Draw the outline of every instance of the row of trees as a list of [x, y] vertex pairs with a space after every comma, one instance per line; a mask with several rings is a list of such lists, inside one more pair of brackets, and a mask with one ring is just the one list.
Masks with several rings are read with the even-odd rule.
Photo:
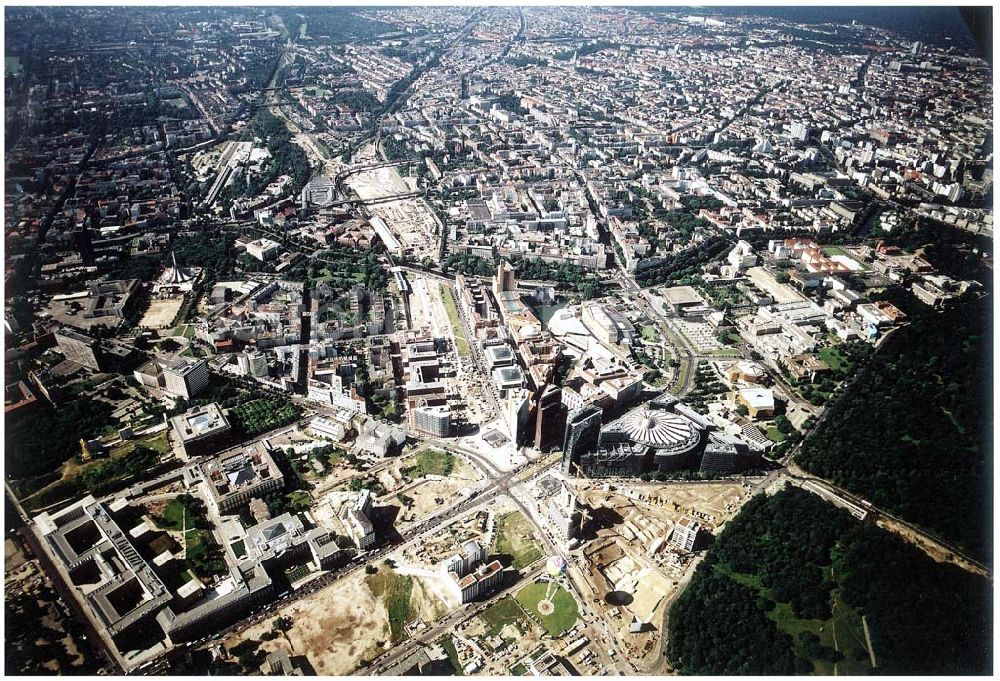
[[265, 398], [244, 403], [231, 409], [229, 415], [234, 427], [245, 436], [254, 436], [291, 423], [297, 420], [301, 414], [301, 409], [293, 403], [279, 397], [265, 397]]

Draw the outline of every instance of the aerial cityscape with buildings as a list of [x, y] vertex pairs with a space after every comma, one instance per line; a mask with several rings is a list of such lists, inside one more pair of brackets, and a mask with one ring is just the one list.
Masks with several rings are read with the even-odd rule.
[[5, 6], [4, 273], [5, 673], [17, 675], [840, 675], [989, 674], [993, 671], [992, 535], [993, 84], [990, 7], [201, 7]]

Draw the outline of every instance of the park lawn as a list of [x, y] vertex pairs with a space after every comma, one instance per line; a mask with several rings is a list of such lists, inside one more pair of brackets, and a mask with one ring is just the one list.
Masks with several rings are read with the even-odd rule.
[[219, 548], [215, 543], [210, 531], [203, 529], [191, 529], [185, 532], [186, 554], [186, 564], [193, 573], [204, 580], [209, 579], [216, 575], [224, 574], [228, 572], [225, 561], [219, 555]]
[[522, 663], [518, 663], [513, 667], [510, 670], [511, 675], [516, 676], [522, 676], [527, 674], [527, 668]]
[[537, 582], [524, 587], [516, 596], [519, 603], [528, 611], [535, 615], [550, 636], [557, 637], [569, 629], [576, 623], [579, 613], [578, 605], [573, 597], [561, 586], [556, 589], [551, 600], [554, 606], [554, 612], [550, 615], [542, 615], [538, 609], [538, 604], [546, 595], [547, 583]]
[[393, 570], [386, 567], [382, 569], [377, 573], [366, 578], [366, 582], [376, 596], [382, 599], [388, 614], [391, 633], [392, 644], [400, 643], [405, 637], [404, 628], [410, 618], [410, 599], [413, 583], [412, 578], [408, 576], [404, 577], [399, 575]]
[[776, 443], [783, 442], [786, 438], [785, 434], [780, 431], [776, 426], [771, 426], [767, 428], [766, 433], [767, 438]]
[[759, 590], [763, 593], [767, 591], [762, 585], [761, 578], [757, 575], [752, 575], [744, 573], [739, 573], [732, 570], [727, 566], [720, 564], [716, 564], [712, 567], [718, 572], [725, 575], [737, 583], [747, 587]]
[[451, 474], [456, 466], [453, 454], [428, 449], [418, 453], [415, 458], [415, 465], [404, 469], [403, 472], [411, 478], [416, 479], [430, 474], [442, 476], [447, 476]]
[[463, 676], [464, 672], [460, 662], [457, 650], [454, 643], [453, 638], [449, 635], [447, 635], [436, 641], [444, 650], [454, 670], [454, 675], [459, 676]]
[[171, 451], [167, 430], [164, 430], [154, 435], [140, 440], [134, 440], [125, 442], [111, 450], [110, 455], [112, 459], [117, 459], [130, 453], [139, 445], [147, 447], [157, 452], [158, 454], [163, 455]]
[[193, 526], [196, 519], [189, 514], [186, 514], [185, 505], [177, 499], [173, 499], [164, 510], [162, 527], [166, 529], [180, 531], [186, 526]]
[[506, 625], [513, 623], [520, 623], [520, 627], [523, 631], [526, 623], [525, 616], [517, 602], [509, 596], [505, 596], [485, 610], [480, 615], [487, 628], [487, 637], [498, 635]]
[[655, 342], [659, 339], [659, 335], [656, 329], [651, 325], [645, 325], [641, 327], [641, 334], [643, 338], [651, 342]]
[[307, 510], [312, 504], [312, 498], [308, 492], [301, 490], [297, 490], [290, 492], [287, 496], [289, 501], [289, 505], [295, 510]]
[[842, 366], [846, 363], [846, 359], [835, 346], [827, 346], [820, 349], [819, 354], [820, 358], [828, 364], [835, 371], [840, 371]]
[[496, 537], [494, 547], [494, 553], [512, 556], [514, 569], [519, 570], [541, 558], [542, 552], [536, 540], [530, 523], [520, 511], [514, 511], [498, 519]]
[[213, 543], [211, 533], [202, 529], [188, 529], [185, 534], [187, 560], [198, 562], [207, 555], [209, 546]]
[[442, 298], [454, 335], [456, 351], [462, 358], [467, 357], [471, 354], [469, 344], [464, 334], [462, 325], [453, 295], [449, 287], [442, 285], [441, 290]]

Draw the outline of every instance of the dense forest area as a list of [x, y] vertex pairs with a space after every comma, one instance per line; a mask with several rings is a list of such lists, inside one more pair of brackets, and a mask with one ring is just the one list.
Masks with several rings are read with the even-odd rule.
[[834, 554], [833, 566], [843, 589], [844, 598], [866, 613], [871, 630], [873, 648], [878, 652], [879, 672], [889, 675], [924, 673], [965, 675], [972, 674], [988, 674], [992, 664], [992, 591], [987, 581], [956, 566], [934, 562], [917, 548], [879, 529], [869, 526], [858, 526], [842, 539]]
[[106, 428], [114, 409], [109, 403], [98, 400], [82, 400], [76, 399], [60, 404], [59, 409], [43, 409], [28, 419], [5, 419], [6, 446], [5, 451], [6, 475], [11, 478], [18, 478], [36, 476], [55, 471], [65, 462], [80, 451], [80, 439], [96, 437]]
[[[825, 674], [949, 674], [986, 673], [990, 667], [990, 618], [991, 588], [988, 581], [948, 564], [940, 564], [888, 532], [861, 523], [807, 491], [789, 486], [772, 496], [758, 495], [721, 532], [688, 586], [669, 611], [668, 658], [676, 670], [686, 674], [782, 674], [815, 672]], [[871, 635], [871, 648], [865, 640], [865, 625]]]
[[992, 296], [964, 301], [941, 313], [916, 309], [909, 325], [894, 332], [834, 403], [801, 448], [796, 460], [805, 469], [862, 496], [879, 507], [932, 530], [983, 558], [991, 554], [992, 514], [992, 371], [990, 360], [992, 341], [989, 320]]

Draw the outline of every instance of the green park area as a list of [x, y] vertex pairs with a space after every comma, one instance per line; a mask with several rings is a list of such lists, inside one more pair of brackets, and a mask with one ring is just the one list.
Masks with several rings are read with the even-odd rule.
[[220, 547], [214, 541], [205, 512], [203, 502], [193, 496], [185, 494], [174, 498], [164, 509], [161, 516], [153, 518], [157, 525], [166, 530], [182, 533], [180, 537], [182, 542], [186, 564], [191, 571], [199, 577], [206, 579], [225, 572], [226, 568]]
[[536, 617], [550, 636], [557, 637], [567, 631], [576, 623], [579, 613], [578, 605], [572, 596], [561, 586], [556, 586], [550, 599], [553, 606], [552, 614], [542, 614], [539, 609], [539, 604], [545, 597], [550, 584], [542, 582], [536, 582], [525, 587], [516, 595], [517, 600], [525, 609]]
[[104, 494], [122, 487], [135, 475], [151, 471], [159, 465], [161, 456], [170, 451], [167, 433], [163, 432], [141, 439], [128, 441], [112, 447], [104, 458], [84, 462], [74, 458], [67, 459], [55, 473], [59, 476], [54, 481], [24, 498], [23, 503], [28, 510], [37, 509], [78, 495], [83, 491], [99, 494]]
[[530, 523], [526, 517], [517, 510], [500, 518], [497, 522], [496, 537], [492, 553], [512, 557], [512, 568], [519, 570], [531, 564], [542, 557], [542, 552], [536, 540]]
[[411, 577], [400, 575], [390, 568], [384, 567], [375, 574], [367, 577], [366, 582], [376, 597], [381, 598], [388, 614], [391, 633], [392, 644], [400, 643], [405, 637], [405, 626], [410, 618], [410, 599], [413, 585], [413, 581]]
[[519, 625], [523, 630], [527, 623], [523, 612], [517, 602], [511, 596], [505, 596], [483, 611], [480, 616], [486, 626], [486, 633], [487, 637], [497, 636], [509, 624]]
[[783, 442], [787, 436], [776, 426], [769, 426], [766, 431], [766, 437], [772, 441], [772, 442], [779, 443]]
[[451, 289], [447, 286], [441, 286], [442, 299], [448, 315], [449, 321], [453, 329], [456, 351], [462, 358], [470, 356], [470, 347], [468, 341], [465, 336], [462, 324]]
[[826, 676], [880, 674], [979, 674], [990, 665], [989, 627], [991, 586], [987, 580], [951, 564], [935, 562], [920, 549], [873, 524], [860, 523], [848, 513], [801, 488], [789, 486], [771, 496], [757, 495], [720, 532], [689, 584], [670, 607], [667, 657], [677, 673], [715, 675], [821, 674]]
[[847, 360], [837, 346], [833, 345], [821, 348], [819, 352], [819, 357], [831, 367], [835, 371], [840, 371]]
[[411, 479], [415, 479], [430, 475], [449, 476], [455, 468], [455, 457], [451, 454], [434, 450], [423, 450], [417, 454], [413, 465], [403, 469], [403, 473]]

